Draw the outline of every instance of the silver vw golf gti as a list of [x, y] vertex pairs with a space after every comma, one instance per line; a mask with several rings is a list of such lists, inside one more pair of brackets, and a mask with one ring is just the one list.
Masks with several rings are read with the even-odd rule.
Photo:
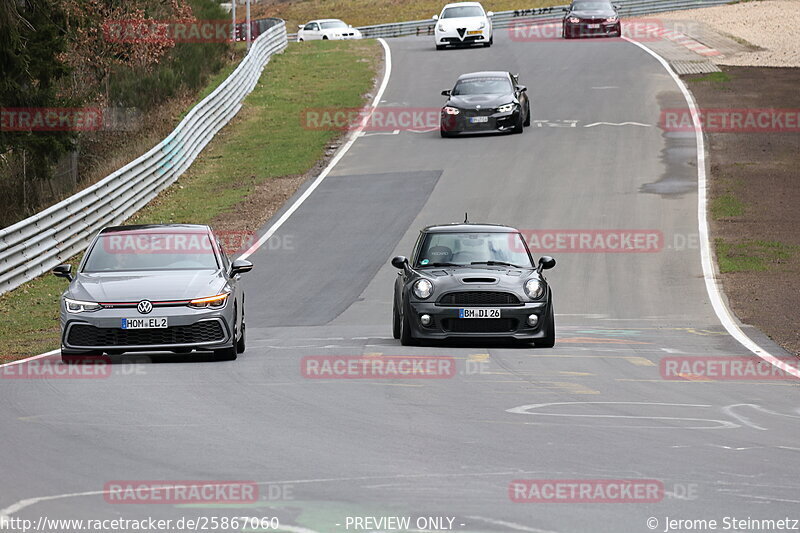
[[63, 362], [72, 363], [92, 356], [140, 351], [170, 351], [176, 353], [189, 353], [194, 350], [213, 351], [217, 358], [232, 360], [245, 349], [245, 297], [238, 275], [252, 270], [252, 263], [244, 260], [230, 261], [210, 227], [202, 225], [162, 224], [108, 227], [102, 230], [89, 246], [74, 276], [70, 264], [62, 264], [52, 270], [55, 275], [71, 281], [60, 300], [61, 332], [61, 354]]

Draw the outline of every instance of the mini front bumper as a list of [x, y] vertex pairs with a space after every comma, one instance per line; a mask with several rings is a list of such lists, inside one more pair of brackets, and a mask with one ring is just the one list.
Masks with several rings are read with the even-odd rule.
[[[547, 334], [547, 316], [550, 303], [546, 300], [538, 302], [532, 302], [511, 306], [498, 306], [502, 316], [498, 319], [459, 319], [459, 307], [438, 305], [434, 302], [408, 302], [405, 309], [413, 337], [418, 339], [439, 340], [458, 338], [505, 338], [521, 340], [532, 340], [544, 338]], [[528, 326], [527, 318], [532, 314], [538, 315], [538, 324], [534, 327]], [[425, 314], [429, 315], [433, 321], [427, 326], [423, 326], [419, 318]]]
[[[222, 310], [194, 309], [186, 307], [157, 307], [149, 315], [140, 315], [135, 308], [103, 309], [93, 312], [69, 313], [64, 310], [62, 302], [61, 319], [61, 349], [68, 352], [120, 352], [190, 350], [212, 350], [230, 347], [232, 343], [234, 317], [231, 302]], [[166, 317], [168, 321], [168, 328], [138, 329], [122, 329], [122, 318], [156, 318]]]
[[[452, 134], [463, 133], [506, 132], [513, 130], [519, 120], [519, 116], [521, 112], [519, 105], [511, 111], [501, 113], [497, 112], [489, 114], [482, 114], [477, 111], [469, 110], [460, 110], [459, 115], [448, 115], [442, 111], [440, 124], [441, 130]], [[487, 118], [486, 122], [474, 122], [470, 119], [476, 116], [484, 116]]]

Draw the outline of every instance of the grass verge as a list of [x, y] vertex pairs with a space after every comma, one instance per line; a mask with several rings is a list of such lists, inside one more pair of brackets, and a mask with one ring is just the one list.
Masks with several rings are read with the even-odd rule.
[[761, 241], [751, 240], [733, 243], [717, 237], [715, 241], [719, 268], [722, 273], [757, 271], [764, 271], [792, 258], [794, 254], [800, 247], [788, 245], [777, 241]]
[[[257, 188], [272, 179], [307, 173], [325, 154], [325, 150], [342, 132], [309, 130], [301, 127], [301, 112], [308, 108], [359, 108], [373, 85], [381, 45], [371, 40], [346, 42], [320, 41], [299, 45], [291, 44], [286, 52], [273, 58], [253, 91], [247, 98], [242, 109], [233, 122], [224, 128], [183, 176], [132, 218], [131, 223], [176, 222], [207, 223], [233, 209]], [[66, 286], [66, 281], [46, 274], [0, 297], [0, 310], [4, 319], [0, 324], [0, 342], [4, 348], [0, 354], [0, 364], [59, 348], [58, 297]]]

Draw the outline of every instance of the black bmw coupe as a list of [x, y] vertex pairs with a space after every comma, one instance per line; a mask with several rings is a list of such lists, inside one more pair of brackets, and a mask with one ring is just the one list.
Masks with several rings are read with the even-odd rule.
[[440, 131], [442, 137], [450, 137], [462, 133], [506, 132], [521, 133], [524, 126], [530, 126], [530, 104], [525, 85], [519, 85], [517, 76], [501, 71], [486, 71], [460, 75], [452, 90], [441, 91], [448, 99], [441, 111], [441, 120]]
[[404, 345], [412, 345], [424, 340], [442, 340], [456, 338], [501, 337], [523, 341], [541, 347], [552, 347], [555, 343], [555, 326], [552, 291], [541, 271], [555, 266], [554, 258], [543, 256], [535, 263], [519, 230], [500, 225], [462, 223], [427, 227], [422, 230], [410, 258], [399, 256], [392, 259], [392, 263], [399, 271], [394, 287], [393, 314], [393, 335]]

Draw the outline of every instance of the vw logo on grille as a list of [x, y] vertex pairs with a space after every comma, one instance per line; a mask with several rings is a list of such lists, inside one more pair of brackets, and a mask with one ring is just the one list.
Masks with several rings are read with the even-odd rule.
[[153, 308], [153, 304], [150, 301], [146, 300], [141, 300], [137, 305], [137, 309], [140, 314], [147, 314], [151, 312]]

